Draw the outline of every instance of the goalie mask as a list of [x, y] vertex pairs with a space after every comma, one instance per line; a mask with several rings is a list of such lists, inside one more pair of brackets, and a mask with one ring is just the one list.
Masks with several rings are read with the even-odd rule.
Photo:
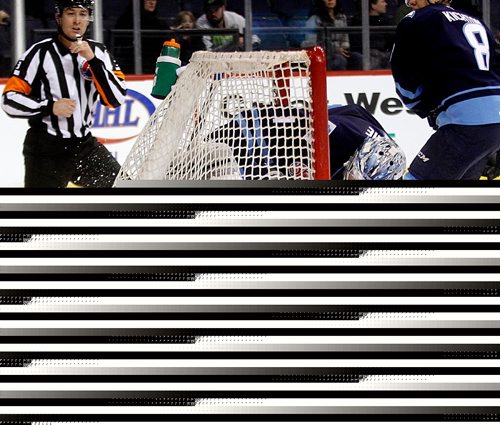
[[65, 9], [70, 8], [83, 8], [88, 10], [91, 22], [93, 19], [94, 0], [55, 0], [55, 9], [56, 15], [61, 15]]
[[345, 165], [344, 180], [396, 180], [401, 179], [406, 168], [406, 158], [401, 148], [388, 136], [380, 136], [376, 135], [365, 139], [362, 145], [358, 148]]

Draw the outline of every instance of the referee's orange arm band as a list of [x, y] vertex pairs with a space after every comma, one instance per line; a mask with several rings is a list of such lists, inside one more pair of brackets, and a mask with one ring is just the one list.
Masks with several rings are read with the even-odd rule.
[[4, 93], [10, 92], [12, 91], [28, 95], [32, 92], [32, 89], [30, 85], [24, 80], [18, 77], [14, 76], [9, 78], [4, 89]]

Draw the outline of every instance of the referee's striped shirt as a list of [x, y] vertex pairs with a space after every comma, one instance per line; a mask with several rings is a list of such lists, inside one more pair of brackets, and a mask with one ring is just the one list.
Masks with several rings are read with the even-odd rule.
[[[2, 108], [11, 118], [28, 118], [31, 127], [46, 128], [49, 134], [63, 138], [82, 138], [89, 134], [93, 120], [93, 116], [98, 100], [107, 107], [117, 107], [124, 102], [126, 94], [124, 75], [103, 44], [86, 39], [96, 56], [89, 62], [80, 55], [72, 54], [59, 40], [56, 34], [54, 37], [37, 43], [24, 53], [16, 65], [6, 85], [2, 98]], [[63, 98], [77, 100], [76, 108], [71, 118], [57, 117], [52, 111], [54, 102]]]

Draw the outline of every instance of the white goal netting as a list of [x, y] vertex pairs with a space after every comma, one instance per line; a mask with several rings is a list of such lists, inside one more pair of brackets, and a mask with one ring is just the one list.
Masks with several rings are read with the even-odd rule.
[[315, 179], [314, 136], [311, 91], [310, 59], [306, 51], [281, 52], [246, 52], [228, 53], [196, 52], [170, 93], [150, 118], [124, 163], [117, 180], [246, 180], [279, 179]]

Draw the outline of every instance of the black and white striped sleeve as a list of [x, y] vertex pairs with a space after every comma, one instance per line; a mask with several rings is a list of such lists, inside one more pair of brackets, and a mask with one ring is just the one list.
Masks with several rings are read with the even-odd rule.
[[33, 93], [33, 85], [36, 80], [40, 78], [39, 74], [42, 66], [43, 58], [43, 48], [39, 45], [35, 45], [27, 51], [26, 51], [17, 63], [11, 75], [6, 84], [2, 97], [2, 109], [10, 116], [14, 118], [33, 118], [50, 114], [53, 106], [53, 101], [49, 99], [41, 99]]
[[107, 50], [102, 44], [96, 43], [94, 51], [96, 56], [89, 62], [93, 78], [93, 81], [100, 96], [101, 102], [104, 106], [112, 108], [120, 106], [125, 100], [126, 93], [125, 76], [116, 62], [111, 56]]

